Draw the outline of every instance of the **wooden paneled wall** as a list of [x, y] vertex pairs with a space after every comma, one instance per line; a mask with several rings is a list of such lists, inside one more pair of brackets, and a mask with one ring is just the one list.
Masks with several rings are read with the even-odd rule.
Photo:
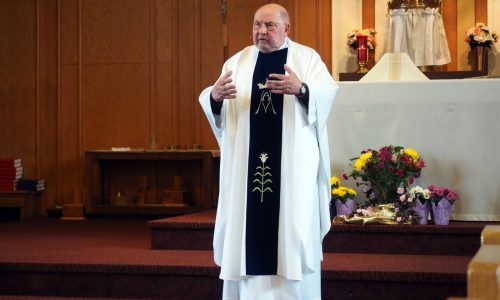
[[[218, 78], [224, 60], [251, 42], [251, 25], [255, 8], [272, 1], [251, 0], [0, 0], [0, 156], [13, 156], [22, 158], [25, 176], [46, 179], [46, 190], [42, 193], [43, 209], [56, 203], [72, 203], [75, 198], [83, 198], [83, 159], [85, 150], [106, 149], [113, 147], [126, 147], [149, 149], [161, 149], [168, 145], [184, 147], [197, 144], [206, 149], [216, 149], [217, 145], [196, 99], [203, 88], [212, 84]], [[278, 2], [289, 10], [292, 20], [292, 38], [319, 50], [327, 66], [331, 66], [331, 0], [304, 1], [284, 0]]]

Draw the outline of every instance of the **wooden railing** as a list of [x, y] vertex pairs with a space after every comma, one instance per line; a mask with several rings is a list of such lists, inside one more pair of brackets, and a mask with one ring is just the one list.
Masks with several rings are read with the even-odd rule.
[[481, 236], [481, 247], [470, 263], [468, 267], [467, 293], [468, 299], [472, 299], [495, 300], [500, 299], [500, 225], [487, 225], [483, 230]]

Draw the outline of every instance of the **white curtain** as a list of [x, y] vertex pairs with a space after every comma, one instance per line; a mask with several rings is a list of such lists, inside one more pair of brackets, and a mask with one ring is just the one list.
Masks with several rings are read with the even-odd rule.
[[445, 32], [443, 20], [438, 8], [419, 8], [415, 9], [392, 9], [387, 16], [383, 53], [407, 53], [417, 66], [422, 66], [443, 65], [449, 63], [451, 59]]

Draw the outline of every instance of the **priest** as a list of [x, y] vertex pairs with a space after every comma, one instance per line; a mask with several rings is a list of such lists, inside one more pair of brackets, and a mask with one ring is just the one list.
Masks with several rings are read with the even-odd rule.
[[330, 196], [330, 165], [326, 123], [338, 88], [317, 52], [288, 38], [290, 27], [289, 15], [284, 7], [273, 3], [260, 7], [254, 15], [253, 30], [253, 46], [246, 47], [224, 63], [221, 77], [213, 85], [202, 92], [198, 98], [221, 148], [220, 187], [213, 245], [215, 263], [221, 267], [220, 278], [224, 280], [223, 299], [321, 299], [321, 278], [322, 240], [330, 228], [329, 204]]

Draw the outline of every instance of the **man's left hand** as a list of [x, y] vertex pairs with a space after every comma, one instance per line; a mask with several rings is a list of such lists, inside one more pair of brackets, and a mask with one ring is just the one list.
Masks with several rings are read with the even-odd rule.
[[271, 73], [268, 80], [266, 82], [266, 86], [270, 89], [272, 93], [279, 94], [283, 94], [298, 95], [300, 94], [300, 90], [302, 86], [302, 82], [291, 68], [286, 64], [284, 66], [285, 70], [288, 74], [287, 75]]

